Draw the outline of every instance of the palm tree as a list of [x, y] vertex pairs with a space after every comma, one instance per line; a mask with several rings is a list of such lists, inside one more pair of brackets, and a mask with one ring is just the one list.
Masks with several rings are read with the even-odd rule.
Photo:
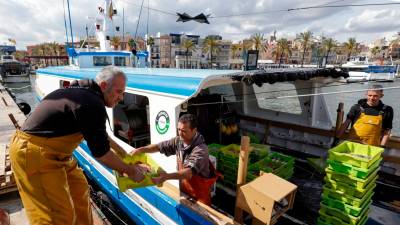
[[213, 55], [218, 54], [218, 53], [220, 50], [218, 46], [218, 42], [216, 38], [212, 36], [207, 36], [204, 41], [204, 42], [203, 46], [202, 51], [210, 54], [210, 68], [212, 68], [213, 59]]
[[8, 38], [8, 40], [11, 44], [15, 46], [16, 44], [16, 40], [12, 38]]
[[323, 45], [323, 47], [326, 53], [325, 58], [325, 65], [328, 64], [328, 57], [331, 52], [331, 51], [335, 49], [337, 44], [336, 45], [336, 41], [332, 38], [327, 38], [325, 39], [324, 39], [322, 43]]
[[379, 52], [380, 54], [380, 49], [381, 51], [380, 47], [376, 46], [372, 48], [371, 49], [370, 51], [373, 57], [374, 59]]
[[347, 42], [344, 43], [344, 46], [347, 53], [347, 61], [349, 61], [351, 56], [353, 52], [353, 51], [357, 50], [357, 47], [358, 45], [355, 38], [349, 38]]
[[130, 38], [128, 41], [128, 43], [127, 43], [130, 48], [130, 49], [135, 48], [136, 50], [136, 43], [134, 39]]
[[181, 45], [181, 48], [185, 49], [186, 63], [185, 69], [186, 68], [188, 68], [188, 58], [189, 52], [191, 53], [193, 51], [195, 47], [195, 43], [191, 40], [189, 39], [185, 39]]
[[155, 43], [155, 41], [153, 37], [149, 37], [147, 40], [147, 45], [151, 46], [150, 47], [154, 45]]
[[390, 42], [389, 47], [389, 54], [392, 65], [393, 64], [393, 60], [392, 58], [393, 56], [392, 52], [393, 54], [393, 49], [394, 47], [398, 47], [400, 44], [400, 37], [398, 37], [396, 38]]
[[110, 43], [114, 48], [116, 50], [117, 50], [119, 45], [120, 45], [121, 41], [120, 37], [116, 36], [115, 36], [111, 38]]
[[300, 40], [302, 46], [303, 52], [302, 56], [301, 65], [303, 67], [304, 60], [305, 56], [305, 54], [310, 46], [311, 40], [313, 36], [311, 31], [301, 32], [298, 39]]
[[279, 68], [282, 62], [282, 59], [284, 55], [288, 58], [291, 56], [292, 52], [290, 47], [289, 44], [288, 40], [286, 38], [282, 38], [277, 41], [277, 45], [275, 51], [272, 53], [276, 56], [280, 55], [279, 56], [279, 66], [278, 66]]
[[234, 59], [235, 59], [240, 48], [241, 47], [237, 44], [232, 44], [230, 49], [231, 51], [231, 58]]
[[264, 34], [262, 34], [256, 33], [255, 35], [251, 36], [250, 40], [251, 40], [253, 47], [256, 50], [258, 50], [262, 52], [267, 50], [267, 45], [264, 44], [265, 39], [264, 38]]

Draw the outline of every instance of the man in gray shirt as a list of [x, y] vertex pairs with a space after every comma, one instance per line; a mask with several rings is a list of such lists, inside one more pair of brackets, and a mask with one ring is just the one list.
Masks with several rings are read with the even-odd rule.
[[133, 150], [131, 154], [160, 152], [168, 156], [173, 155], [177, 156], [178, 171], [173, 173], [163, 173], [158, 177], [153, 178], [153, 182], [157, 184], [162, 184], [164, 181], [172, 179], [178, 179], [180, 182], [180, 190], [201, 202], [211, 205], [210, 188], [215, 182], [217, 178], [214, 167], [212, 165], [209, 160], [208, 148], [202, 135], [197, 132], [197, 121], [194, 115], [189, 114], [185, 114], [179, 118], [178, 125], [178, 136], [158, 144], [153, 144]]

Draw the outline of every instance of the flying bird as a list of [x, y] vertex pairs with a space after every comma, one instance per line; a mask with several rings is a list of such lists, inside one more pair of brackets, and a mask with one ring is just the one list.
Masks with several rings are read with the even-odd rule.
[[192, 17], [186, 13], [177, 13], [178, 17], [177, 22], [187, 22], [191, 20], [193, 20], [200, 23], [205, 23], [210, 24], [208, 20], [208, 17], [211, 15], [205, 15], [202, 13], [194, 17]]

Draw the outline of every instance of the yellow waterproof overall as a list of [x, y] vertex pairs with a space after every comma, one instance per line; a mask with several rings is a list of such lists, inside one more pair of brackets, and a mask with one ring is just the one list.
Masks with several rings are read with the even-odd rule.
[[382, 130], [383, 112], [380, 112], [380, 114], [375, 116], [371, 115], [366, 115], [363, 109], [360, 116], [352, 127], [349, 134], [349, 139], [352, 140], [370, 145], [376, 146], [380, 146], [380, 142], [382, 133]]
[[91, 210], [89, 200], [89, 190], [87, 181], [81, 169], [77, 167], [77, 163], [72, 156], [73, 151], [83, 139], [81, 133], [52, 138], [38, 137], [18, 130], [10, 142], [10, 158], [16, 181], [21, 198], [31, 225], [44, 224], [60, 225], [93, 224]]

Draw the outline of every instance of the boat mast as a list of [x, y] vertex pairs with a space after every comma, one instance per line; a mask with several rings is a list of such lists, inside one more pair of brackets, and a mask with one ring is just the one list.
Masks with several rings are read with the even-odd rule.
[[113, 22], [112, 20], [114, 13], [113, 5], [111, 0], [105, 0], [104, 3], [104, 8], [100, 9], [100, 19], [96, 21], [96, 34], [100, 44], [100, 51], [110, 51], [110, 40], [114, 32], [113, 31], [113, 25], [112, 27]]

